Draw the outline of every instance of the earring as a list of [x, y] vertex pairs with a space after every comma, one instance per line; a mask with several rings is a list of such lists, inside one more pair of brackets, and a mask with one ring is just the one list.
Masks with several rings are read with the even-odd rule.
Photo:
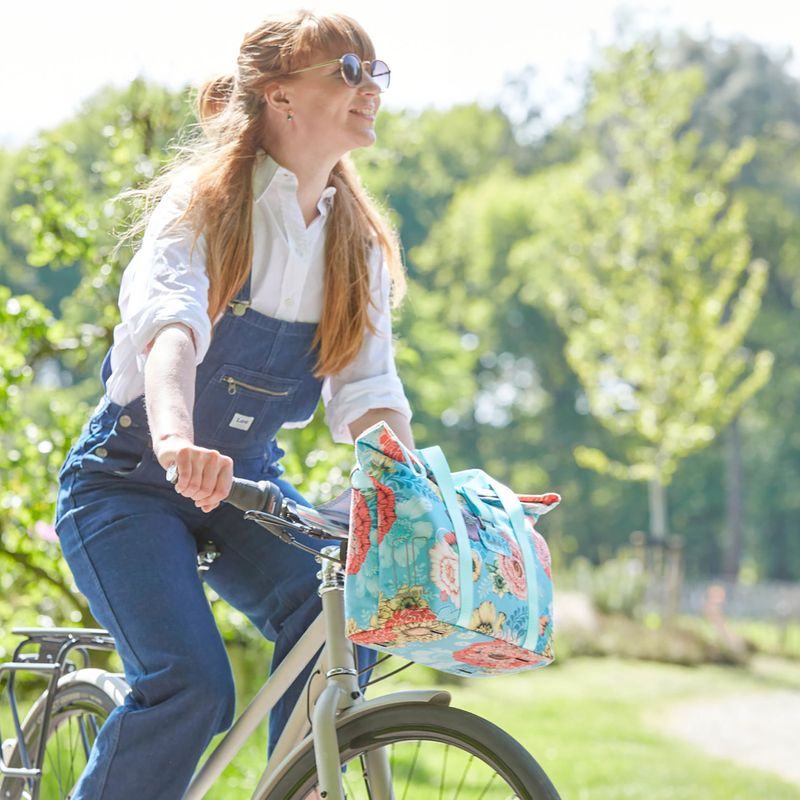
[[287, 113], [287, 121], [290, 121], [290, 123], [293, 119], [293, 115], [291, 111]]

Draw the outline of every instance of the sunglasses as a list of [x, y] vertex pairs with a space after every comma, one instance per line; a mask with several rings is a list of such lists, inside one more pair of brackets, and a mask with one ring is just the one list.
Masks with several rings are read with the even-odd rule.
[[356, 54], [348, 53], [340, 57], [286, 73], [288, 76], [339, 63], [339, 72], [341, 77], [347, 85], [354, 88], [362, 84], [364, 64], [367, 66], [367, 71], [371, 78], [383, 92], [389, 87], [390, 79], [390, 70], [386, 63], [380, 60], [362, 61]]

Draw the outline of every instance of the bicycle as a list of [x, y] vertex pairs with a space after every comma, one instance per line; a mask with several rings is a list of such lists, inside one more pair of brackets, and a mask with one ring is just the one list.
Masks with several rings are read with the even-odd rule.
[[[558, 792], [532, 755], [501, 728], [469, 712], [450, 706], [450, 693], [441, 689], [402, 691], [367, 700], [359, 686], [353, 647], [345, 635], [343, 576], [349, 526], [343, 520], [281, 498], [274, 484], [236, 480], [228, 501], [245, 512], [245, 516], [288, 543], [314, 553], [322, 567], [318, 574], [323, 611], [265, 683], [195, 774], [184, 800], [201, 800], [305, 664], [325, 646], [252, 795], [253, 800], [300, 800], [315, 788], [324, 800], [413, 800], [430, 797], [538, 800], [559, 800]], [[0, 679], [8, 672], [7, 691], [16, 738], [2, 744], [0, 800], [67, 800], [82, 771], [103, 720], [123, 701], [129, 689], [122, 675], [91, 667], [89, 650], [113, 651], [114, 643], [108, 632], [100, 629], [24, 628], [13, 631], [24, 638], [8, 663], [0, 665]], [[50, 677], [47, 688], [20, 722], [15, 689], [16, 674], [25, 671]], [[295, 533], [332, 541], [318, 553], [295, 540]], [[208, 549], [198, 552], [198, 567], [202, 571], [220, 554]]]

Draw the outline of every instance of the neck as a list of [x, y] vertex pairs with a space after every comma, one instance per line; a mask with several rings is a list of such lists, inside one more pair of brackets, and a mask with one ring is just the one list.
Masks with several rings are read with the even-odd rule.
[[271, 157], [281, 166], [289, 170], [296, 176], [298, 183], [298, 202], [306, 224], [309, 225], [319, 214], [317, 206], [322, 193], [329, 183], [331, 173], [338, 159], [328, 157], [327, 159], [310, 157], [308, 153], [301, 154], [291, 147], [284, 147], [278, 142], [271, 142], [266, 149]]

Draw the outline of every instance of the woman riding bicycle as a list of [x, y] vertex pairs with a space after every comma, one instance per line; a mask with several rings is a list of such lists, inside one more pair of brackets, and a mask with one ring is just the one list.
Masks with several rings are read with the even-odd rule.
[[[346, 154], [375, 141], [374, 121], [390, 75], [361, 26], [345, 16], [301, 13], [267, 20], [243, 40], [235, 75], [209, 82], [199, 94], [198, 110], [205, 134], [188, 155], [150, 185], [149, 196], [160, 200], [147, 221], [142, 245], [125, 271], [120, 294], [121, 319], [102, 369], [105, 394], [62, 467], [56, 524], [64, 555], [97, 620], [114, 635], [132, 691], [103, 727], [72, 800], [176, 800], [183, 795], [198, 760], [212, 737], [230, 725], [234, 709], [234, 687], [229, 662], [195, 568], [196, 544], [211, 538], [222, 554], [204, 576], [215, 592], [244, 613], [274, 645], [273, 669], [319, 612], [315, 559], [274, 539], [224, 504], [233, 476], [274, 481], [286, 495], [303, 502], [296, 490], [282, 480], [277, 430], [306, 425], [322, 397], [334, 441], [349, 442], [375, 422], [385, 419], [406, 445], [414, 447], [409, 425], [411, 413], [394, 366], [389, 298], [400, 299], [405, 284], [395, 235], [362, 188]], [[271, 750], [306, 680], [308, 668], [273, 710], [268, 744]], [[165, 469], [175, 465], [179, 475], [175, 488], [165, 481]], [[372, 663], [362, 650], [361, 666]]]

